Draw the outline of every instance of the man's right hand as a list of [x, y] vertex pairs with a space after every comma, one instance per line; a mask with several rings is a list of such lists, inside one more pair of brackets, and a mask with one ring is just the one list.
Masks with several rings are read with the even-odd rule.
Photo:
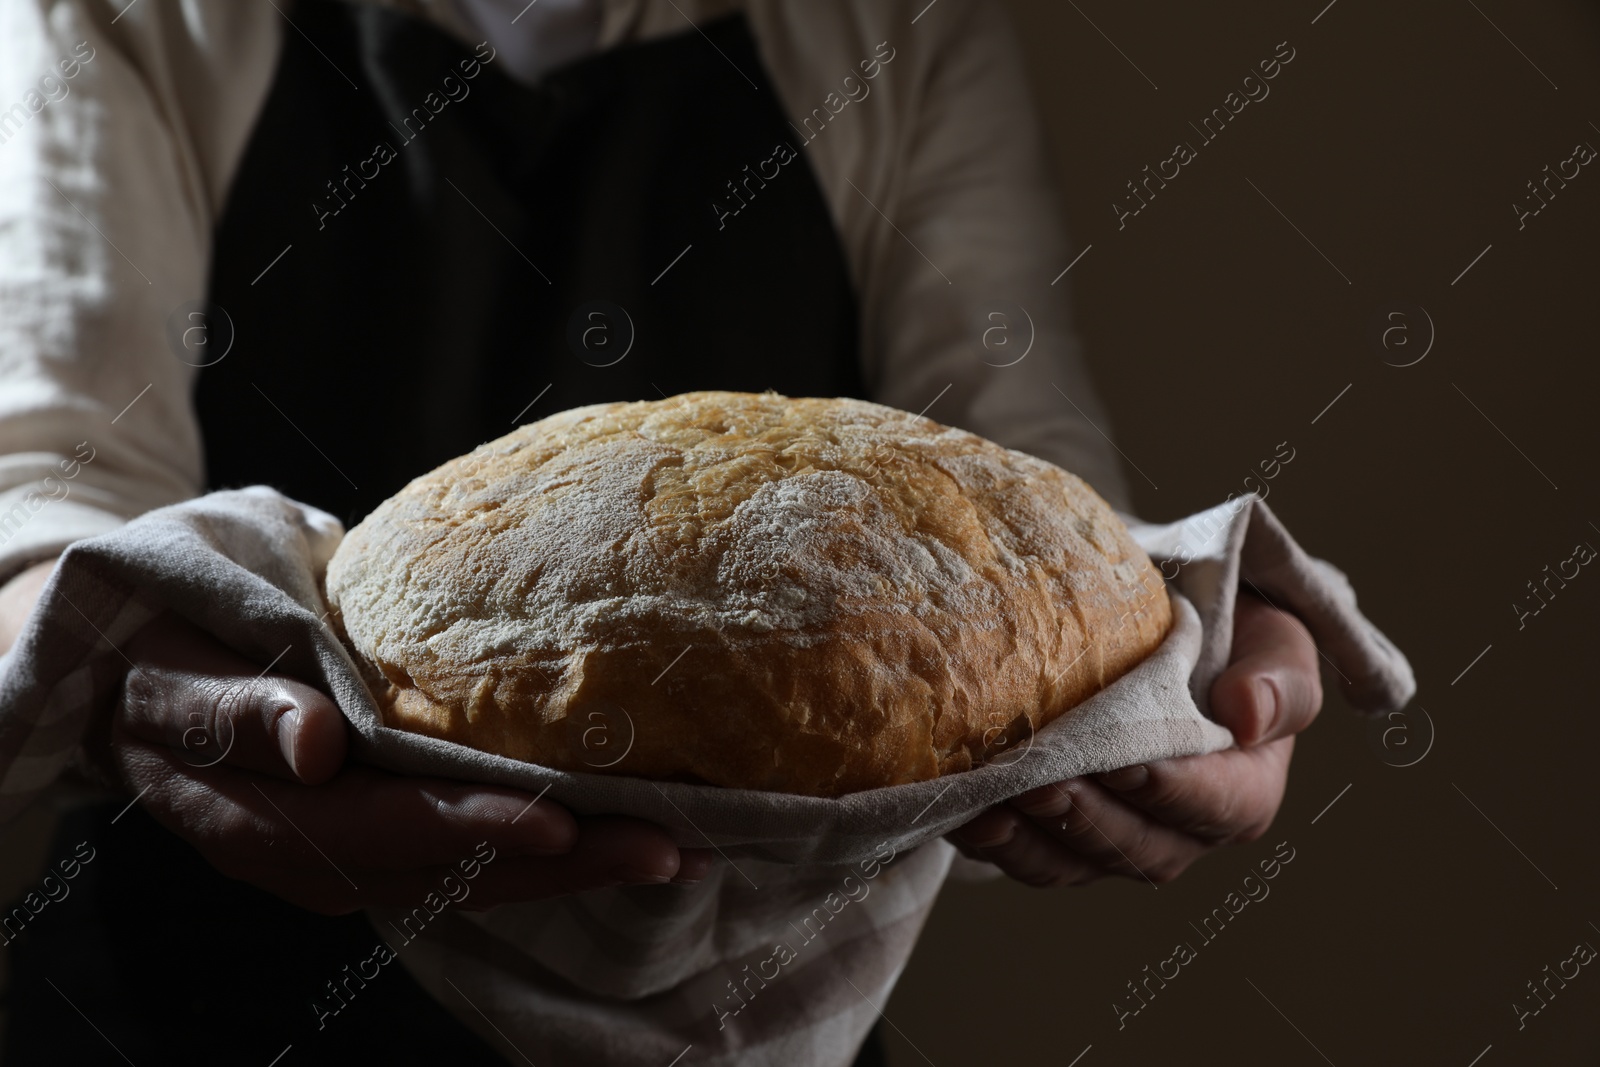
[[703, 849], [678, 849], [663, 830], [643, 821], [618, 817], [575, 818], [557, 803], [512, 789], [388, 773], [368, 766], [345, 764], [347, 723], [329, 696], [297, 680], [269, 674], [182, 619], [167, 614], [150, 624], [122, 648], [132, 663], [107, 734], [86, 741], [89, 759], [134, 794], [158, 822], [193, 845], [218, 870], [319, 914], [342, 914], [368, 906], [416, 906], [484, 842], [496, 852], [471, 882], [463, 907], [477, 909], [624, 884], [699, 880], [708, 872], [712, 853]]

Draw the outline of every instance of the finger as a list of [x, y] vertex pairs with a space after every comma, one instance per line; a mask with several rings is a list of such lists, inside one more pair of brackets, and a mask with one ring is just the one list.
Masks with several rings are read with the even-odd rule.
[[[594, 816], [578, 820], [577, 842], [569, 854], [548, 858], [522, 857], [499, 854], [481, 863], [471, 906], [485, 908], [505, 903], [533, 900], [625, 884], [666, 884], [680, 873], [681, 854], [661, 829], [639, 820], [615, 816]], [[428, 871], [408, 872], [400, 884], [427, 884]]]
[[[192, 768], [166, 747], [129, 740], [114, 750], [123, 777], [155, 818], [196, 845], [218, 869], [247, 881], [258, 881], [271, 867], [289, 864], [304, 868], [334, 865], [399, 871], [455, 862], [482, 841], [509, 855], [552, 855], [570, 852], [577, 839], [577, 824], [562, 805], [514, 790], [470, 785], [443, 779], [399, 776], [363, 766], [348, 767], [328, 783], [312, 787], [225, 766]], [[662, 849], [675, 849], [662, 830], [648, 827]]]
[[1075, 854], [1112, 873], [1142, 878], [1154, 884], [1172, 880], [1208, 849], [1207, 843], [1155, 820], [1112, 795], [1110, 791], [1086, 779], [1080, 778], [1038, 789], [1010, 801], [1011, 805], [1030, 817], [1036, 825]]
[[[620, 885], [657, 885], [667, 881], [677, 881], [684, 869], [680, 858], [677, 864], [659, 863], [648, 869], [640, 868], [636, 858], [586, 853], [582, 844], [572, 855], [547, 859], [518, 858], [508, 859], [504, 866], [487, 866], [471, 899], [461, 905], [470, 910], [481, 910], [500, 905], [584, 892]], [[579, 840], [587, 840], [594, 830], [585, 826]]]
[[190, 765], [229, 764], [309, 783], [325, 782], [342, 766], [346, 751], [346, 726], [331, 698], [303, 682], [275, 675], [265, 677], [261, 668], [178, 615], [167, 611], [141, 629], [129, 643], [126, 652], [139, 665], [126, 677], [119, 712], [129, 732], [143, 740], [181, 750]]
[[1211, 754], [1156, 761], [1098, 776], [1098, 781], [1128, 805], [1143, 812], [1164, 825], [1211, 843], [1237, 843], [1258, 839], [1270, 826], [1284, 795], [1295, 738], [1289, 737], [1245, 749], [1230, 749]]
[[1236, 603], [1232, 652], [1229, 666], [1214, 682], [1210, 692], [1211, 710], [1217, 721], [1230, 728], [1242, 748], [1294, 735], [1309, 726], [1321, 708], [1322, 698], [1319, 657], [1315, 644], [1304, 622], [1254, 596], [1240, 595]]
[[345, 720], [330, 697], [305, 683], [278, 676], [253, 676], [247, 661], [217, 663], [212, 655], [205, 652], [190, 662], [204, 663], [208, 670], [194, 670], [159, 663], [134, 669], [125, 679], [118, 717], [127, 734], [151, 744], [162, 744], [180, 753], [189, 766], [206, 767], [226, 764], [312, 785], [329, 780], [344, 763], [347, 745]]
[[[1028, 885], [1040, 888], [1084, 884], [1102, 877], [1105, 872], [1072, 852], [1038, 826], [1012, 812], [991, 809], [978, 817], [984, 822], [970, 833], [962, 834], [972, 823], [950, 835], [969, 856], [991, 862], [1011, 877]], [[973, 840], [985, 840], [991, 843], [981, 845], [969, 844]]]
[[[664, 829], [641, 820], [618, 816], [592, 816], [580, 820], [577, 842], [570, 856], [557, 866], [569, 877], [598, 877], [604, 873], [626, 882], [667, 882], [679, 873], [681, 852]], [[560, 892], [578, 892], [578, 888], [561, 887]]]
[[[435, 914], [450, 906], [470, 911], [623, 885], [662, 884], [686, 873], [677, 859], [655, 849], [656, 841], [645, 840], [632, 820], [599, 817], [583, 820], [579, 844], [569, 855], [547, 858], [512, 856], [481, 846], [455, 863], [402, 871], [329, 866], [275, 870], [256, 884], [296, 905], [321, 914], [343, 914], [365, 907], [401, 907]], [[640, 856], [641, 843], [648, 854]]]

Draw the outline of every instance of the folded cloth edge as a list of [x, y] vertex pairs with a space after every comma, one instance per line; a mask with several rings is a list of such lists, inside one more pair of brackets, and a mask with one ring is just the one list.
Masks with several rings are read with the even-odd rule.
[[[1205, 690], [1228, 659], [1233, 596], [1241, 581], [1296, 612], [1352, 675], [1352, 702], [1373, 712], [1404, 704], [1416, 686], [1405, 657], [1358, 612], [1349, 582], [1335, 567], [1306, 555], [1260, 498], [1243, 497], [1170, 525], [1135, 527], [1135, 538], [1160, 562], [1177, 561], [1170, 587], [1176, 623], [1159, 650], [1127, 675], [1037, 733], [1023, 754], [1043, 756], [1022, 775], [1023, 759], [1006, 758], [947, 778], [832, 798], [805, 797], [601, 775], [560, 772], [385, 728], [347, 650], [326, 625], [319, 580], [341, 531], [335, 519], [262, 487], [216, 493], [154, 512], [69, 549], [0, 679], [0, 773], [0, 817], [42, 786], [53, 757], [28, 750], [37, 737], [15, 740], [44, 718], [80, 730], [89, 708], [54, 706], [70, 701], [104, 704], [120, 669], [117, 643], [162, 606], [178, 611], [245, 654], [278, 661], [274, 669], [326, 687], [352, 722], [356, 757], [399, 773], [436, 774], [540, 790], [579, 811], [633, 814], [665, 824], [683, 844], [743, 848], [765, 860], [800, 863], [849, 863], [884, 838], [887, 827], [904, 826], [903, 848], [939, 835], [983, 807], [1041, 784], [1037, 770], [1070, 777], [1153, 758], [1213, 751], [1231, 744], [1231, 735], [1204, 716]], [[1127, 692], [1162, 667], [1168, 713], [1149, 715], [1126, 707]], [[75, 630], [74, 663], [49, 654], [40, 642], [60, 639], [63, 630]], [[1104, 707], [1114, 712], [1110, 734], [1085, 728]], [[1057, 734], [1071, 738], [1078, 755], [1067, 760], [1050, 740]], [[1174, 662], [1192, 664], [1187, 680], [1171, 677]], [[18, 778], [18, 756], [32, 757], [29, 773]], [[96, 662], [86, 681], [62, 683]], [[732, 809], [742, 830], [718, 816]], [[1187, 587], [1200, 597], [1198, 608], [1182, 592]], [[1189, 690], [1187, 707], [1173, 690]], [[940, 802], [953, 789], [955, 803]]]

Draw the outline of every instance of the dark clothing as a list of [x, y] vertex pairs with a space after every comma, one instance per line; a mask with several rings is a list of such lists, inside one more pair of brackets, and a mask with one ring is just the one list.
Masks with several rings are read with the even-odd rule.
[[[422, 473], [524, 422], [585, 403], [651, 399], [697, 389], [775, 390], [799, 396], [862, 396], [856, 304], [843, 251], [820, 188], [781, 109], [742, 14], [717, 21], [682, 35], [609, 50], [554, 72], [535, 88], [523, 87], [435, 28], [370, 7], [321, 3], [296, 18], [328, 58], [289, 33], [282, 66], [217, 230], [211, 299], [229, 313], [237, 339], [227, 358], [200, 373], [197, 401], [212, 488], [264, 483], [351, 522]], [[471, 93], [432, 116], [425, 101], [444, 102], [446, 81]], [[750, 208], [724, 217], [716, 205], [736, 205], [730, 182]], [[759, 78], [753, 90], [728, 61]], [[338, 71], [360, 76], [354, 93]]]

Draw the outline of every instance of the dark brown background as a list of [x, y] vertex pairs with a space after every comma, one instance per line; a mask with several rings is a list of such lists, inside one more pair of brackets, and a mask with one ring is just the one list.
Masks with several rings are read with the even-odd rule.
[[[1434, 749], [1410, 769], [1387, 767], [1333, 686], [1322, 717], [1301, 740], [1280, 819], [1263, 841], [1214, 855], [1158, 892], [1141, 880], [1044, 893], [1009, 883], [948, 886], [889, 1006], [894, 1064], [1069, 1064], [1091, 1043], [1079, 1066], [1184, 1062], [1279, 1065], [1469, 1064], [1492, 1043], [1480, 1067], [1600, 1061], [1600, 973], [1588, 967], [1519, 1033], [1511, 1004], [1539, 972], [1599, 937], [1600, 865], [1594, 854], [1596, 704], [1592, 689], [1600, 576], [1589, 567], [1519, 633], [1511, 602], [1581, 539], [1600, 547], [1593, 330], [1600, 172], [1588, 167], [1519, 233], [1511, 204], [1547, 163], [1554, 167], [1581, 140], [1600, 147], [1600, 17], [1589, 3], [1340, 0], [1311, 24], [1326, 2], [1201, 4], [1007, 0], [1020, 28], [1076, 244], [1094, 246], [1070, 273], [1082, 332], [1121, 448], [1161, 489], [1128, 472], [1141, 515], [1166, 520], [1220, 501], [1284, 439], [1298, 455], [1273, 483], [1270, 503], [1305, 546], [1350, 574], [1367, 614], [1409, 654], [1419, 680], [1411, 733], [1422, 734], [1421, 705], [1438, 726]], [[1153, 967], [1280, 840], [1297, 849], [1295, 862], [1120, 1033], [1112, 1003], [1146, 963]], [[1121, 233], [1109, 204], [1147, 162], [1153, 167], [1252, 67], [1287, 39], [1296, 59]], [[1437, 327], [1436, 347], [1415, 367], [1385, 366], [1370, 320], [1405, 302], [1424, 306]], [[1310, 422], [1348, 383], [1353, 387], [1314, 426]], [[1310, 822], [1349, 783], [1351, 789], [1314, 827]], [[1494, 246], [1455, 286], [1450, 282], [1490, 243]]]

